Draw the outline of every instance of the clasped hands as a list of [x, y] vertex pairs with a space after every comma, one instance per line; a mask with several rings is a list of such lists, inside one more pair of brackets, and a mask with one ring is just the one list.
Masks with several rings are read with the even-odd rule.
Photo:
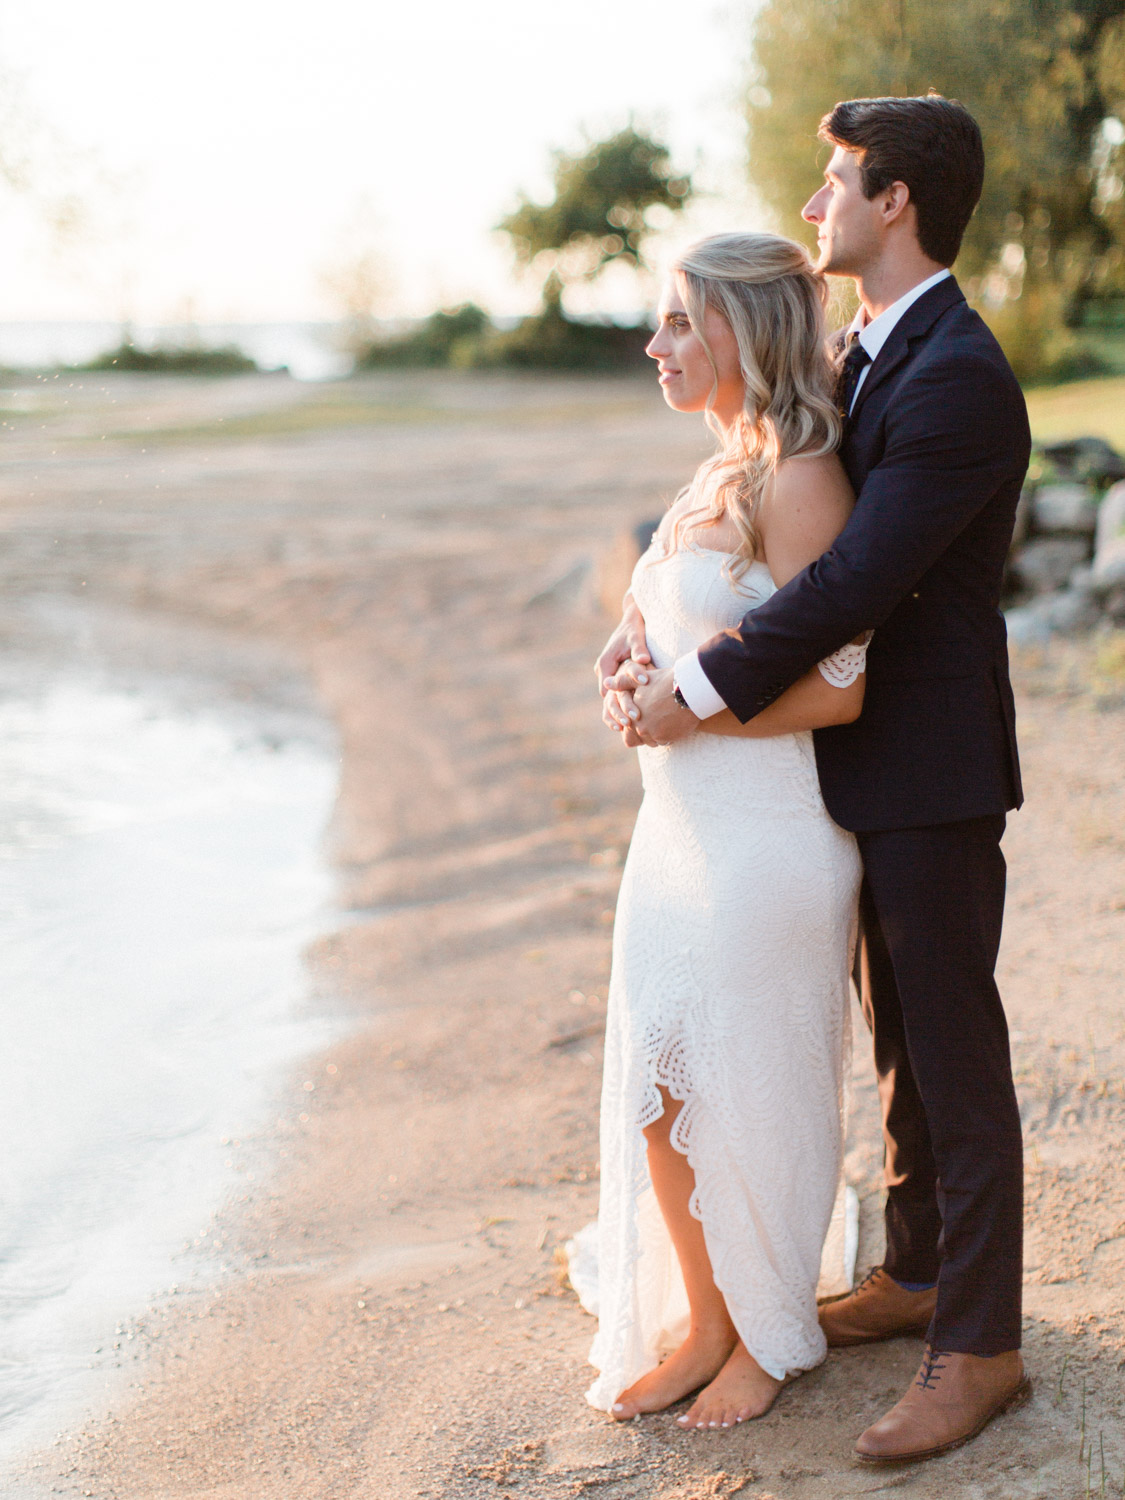
[[694, 714], [674, 700], [672, 669], [655, 669], [646, 645], [643, 619], [636, 607], [627, 605], [621, 625], [611, 638], [595, 666], [603, 701], [603, 722], [622, 734], [626, 747], [667, 745], [692, 732], [700, 722]]

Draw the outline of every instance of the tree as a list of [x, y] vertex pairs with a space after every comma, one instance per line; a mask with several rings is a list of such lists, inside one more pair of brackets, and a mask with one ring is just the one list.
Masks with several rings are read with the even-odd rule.
[[984, 304], [1027, 374], [1048, 363], [1065, 342], [1064, 325], [1076, 326], [1091, 300], [1125, 293], [1125, 217], [1122, 213], [1122, 153], [1125, 130], [1125, 0], [956, 0], [956, 7], [930, 0], [768, 0], [754, 21], [753, 76], [747, 95], [751, 177], [789, 232], [797, 232], [800, 205], [819, 182], [813, 147], [818, 120], [840, 98], [924, 93], [931, 87], [966, 104], [981, 125], [988, 169], [983, 198], [966, 234], [958, 270], [971, 297]]
[[497, 226], [510, 240], [517, 260], [525, 266], [536, 265], [547, 272], [543, 289], [545, 306], [560, 307], [564, 285], [577, 280], [594, 280], [610, 263], [623, 263], [639, 269], [644, 267], [643, 243], [656, 226], [653, 219], [680, 211], [692, 193], [690, 178], [671, 172], [669, 149], [630, 125], [605, 140], [592, 143], [578, 156], [559, 151], [554, 154], [554, 199], [544, 206], [522, 196], [518, 207]]

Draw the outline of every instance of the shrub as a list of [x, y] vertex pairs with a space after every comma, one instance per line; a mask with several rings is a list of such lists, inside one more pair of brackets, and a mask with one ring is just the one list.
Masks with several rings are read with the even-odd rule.
[[114, 369], [133, 372], [197, 375], [218, 375], [257, 372], [257, 363], [234, 345], [211, 348], [181, 348], [159, 347], [145, 350], [128, 341], [124, 341], [115, 349], [107, 352], [80, 368], [97, 371]]
[[515, 327], [480, 341], [472, 351], [472, 364], [486, 367], [504, 367], [606, 372], [644, 368], [647, 363], [644, 348], [652, 333], [647, 327], [624, 327], [614, 324], [581, 322], [569, 319], [557, 305], [549, 304], [541, 313], [525, 318]]
[[396, 339], [375, 342], [360, 351], [356, 359], [356, 370], [405, 367], [440, 368], [467, 363], [463, 356], [467, 346], [475, 345], [491, 325], [487, 314], [476, 304], [466, 303], [452, 308], [439, 310], [426, 319], [420, 327]]

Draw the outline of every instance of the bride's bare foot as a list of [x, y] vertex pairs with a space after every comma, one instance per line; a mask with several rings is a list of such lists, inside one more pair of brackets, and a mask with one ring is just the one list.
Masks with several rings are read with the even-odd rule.
[[611, 1412], [615, 1420], [626, 1421], [637, 1415], [663, 1410], [714, 1378], [722, 1369], [736, 1343], [736, 1335], [729, 1329], [711, 1331], [693, 1330], [675, 1352], [658, 1366], [621, 1393]]
[[771, 1408], [784, 1382], [767, 1374], [739, 1341], [717, 1375], [701, 1392], [689, 1412], [676, 1419], [679, 1424], [688, 1428], [724, 1428], [746, 1420], [762, 1416]]

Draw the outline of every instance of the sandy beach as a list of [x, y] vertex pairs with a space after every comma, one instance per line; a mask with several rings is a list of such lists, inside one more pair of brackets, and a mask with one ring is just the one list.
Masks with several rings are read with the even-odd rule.
[[[1125, 1029], [1120, 1004], [1125, 925], [1125, 635], [1026, 651], [1015, 663], [1028, 805], [1008, 823], [1009, 902], [1001, 969], [1027, 1141], [1026, 1351], [1037, 1394], [966, 1449], [925, 1467], [874, 1473], [852, 1463], [853, 1439], [901, 1393], [921, 1354], [914, 1340], [840, 1352], [784, 1392], [767, 1418], [729, 1433], [684, 1434], [669, 1414], [618, 1427], [584, 1404], [591, 1322], [566, 1284], [561, 1247], [597, 1210], [597, 1098], [613, 900], [640, 790], [634, 759], [600, 723], [591, 665], [609, 625], [599, 604], [600, 570], [622, 530], [661, 511], [707, 446], [701, 426], [667, 412], [649, 381], [445, 375], [386, 375], [319, 387], [266, 376], [216, 382], [101, 375], [24, 382], [4, 397], [8, 462], [0, 484], [2, 641], [25, 640], [41, 600], [80, 600], [106, 644], [175, 635], [187, 655], [230, 653], [246, 696], [271, 694], [270, 662], [299, 677], [336, 726], [342, 751], [339, 800], [326, 838], [339, 885], [340, 925], [309, 950], [312, 991], [349, 1018], [349, 1036], [309, 1060], [280, 1088], [274, 1125], [244, 1149], [265, 1165], [208, 1226], [230, 1269], [213, 1287], [155, 1304], [119, 1338], [120, 1379], [110, 1409], [25, 1460], [11, 1494], [127, 1500], [479, 1500], [506, 1492], [546, 1500], [590, 1493], [611, 1500], [829, 1500], [879, 1493], [971, 1500], [1125, 1494]], [[870, 1059], [858, 1025], [847, 1172], [861, 1199], [860, 1270], [879, 1259], [881, 1139]]]

